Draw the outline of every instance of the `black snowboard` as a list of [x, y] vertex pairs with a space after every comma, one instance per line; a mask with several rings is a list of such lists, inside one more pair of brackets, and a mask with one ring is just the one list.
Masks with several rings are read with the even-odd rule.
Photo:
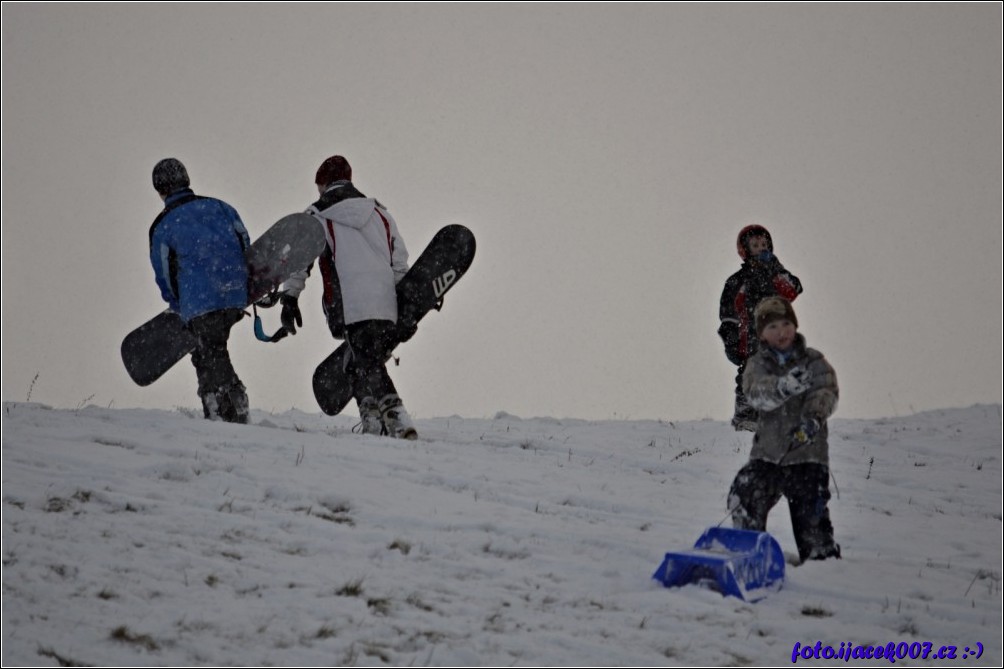
[[[300, 213], [283, 217], [253, 243], [247, 253], [249, 273], [249, 304], [256, 302], [275, 289], [295, 272], [305, 269], [323, 250], [326, 243], [323, 228], [313, 216]], [[121, 355], [127, 371], [134, 382], [141, 386], [149, 385], [158, 379], [179, 361], [195, 349], [196, 340], [177, 312], [166, 310], [126, 335], [121, 346]]]
[[[472, 232], [464, 226], [455, 224], [441, 228], [396, 287], [399, 319], [409, 318], [417, 323], [431, 310], [440, 308], [443, 297], [469, 269], [475, 255], [476, 243]], [[338, 415], [354, 397], [350, 374], [351, 368], [351, 355], [348, 344], [344, 343], [317, 367], [313, 376], [313, 388], [315, 397], [322, 411], [329, 415]]]

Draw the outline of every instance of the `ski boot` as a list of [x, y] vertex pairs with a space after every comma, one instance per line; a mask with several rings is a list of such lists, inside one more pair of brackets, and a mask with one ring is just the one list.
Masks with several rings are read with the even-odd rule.
[[391, 394], [382, 398], [379, 405], [383, 424], [389, 436], [402, 439], [416, 440], [418, 436], [410, 416], [403, 406], [403, 402], [397, 394]]
[[249, 402], [245, 386], [239, 382], [224, 391], [220, 404], [220, 415], [224, 421], [233, 423], [244, 424], [249, 424]]
[[358, 431], [365, 435], [374, 435], [379, 436], [384, 433], [384, 426], [379, 405], [376, 399], [372, 397], [366, 397], [358, 402], [361, 421], [353, 430], [354, 432], [358, 427]]
[[249, 423], [249, 404], [245, 387], [239, 382], [231, 386], [218, 389], [213, 392], [204, 393], [201, 397], [204, 411], [204, 417], [210, 420], [244, 424]]

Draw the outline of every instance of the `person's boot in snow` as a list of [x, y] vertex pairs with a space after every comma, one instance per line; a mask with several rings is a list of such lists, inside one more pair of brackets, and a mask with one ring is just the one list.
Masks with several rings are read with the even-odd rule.
[[211, 420], [221, 420], [219, 413], [219, 404], [216, 392], [208, 392], [200, 395], [204, 412], [204, 418]]
[[378, 436], [382, 434], [384, 430], [384, 426], [379, 405], [376, 399], [372, 397], [367, 397], [358, 402], [361, 421], [359, 427], [362, 434], [374, 435]]
[[403, 406], [403, 402], [398, 395], [392, 394], [384, 397], [380, 402], [380, 410], [384, 426], [391, 437], [412, 440], [417, 439], [418, 435], [410, 416]]
[[224, 421], [233, 423], [246, 424], [249, 422], [249, 401], [244, 384], [238, 382], [228, 388], [222, 389], [218, 395], [219, 399], [219, 412], [220, 416]]
[[201, 397], [204, 411], [204, 417], [210, 420], [220, 420], [233, 423], [247, 424], [249, 420], [249, 404], [245, 387], [240, 382], [229, 387], [217, 389], [216, 391], [204, 393]]

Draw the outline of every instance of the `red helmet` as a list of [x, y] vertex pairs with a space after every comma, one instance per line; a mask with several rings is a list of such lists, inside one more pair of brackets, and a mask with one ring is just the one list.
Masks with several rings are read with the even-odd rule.
[[741, 230], [737, 238], [737, 252], [744, 261], [748, 259], [749, 252], [748, 243], [752, 237], [761, 236], [766, 237], [770, 251], [773, 252], [773, 244], [771, 236], [768, 230], [760, 224], [753, 224], [745, 227]]

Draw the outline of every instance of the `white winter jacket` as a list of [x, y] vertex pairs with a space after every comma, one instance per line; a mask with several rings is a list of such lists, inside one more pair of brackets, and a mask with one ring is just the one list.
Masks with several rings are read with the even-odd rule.
[[[337, 303], [327, 293], [339, 290], [345, 325], [367, 320], [380, 320], [397, 321], [397, 303], [395, 286], [408, 270], [408, 253], [392, 215], [373, 198], [362, 197], [349, 182], [337, 182], [323, 194], [321, 199], [306, 210], [324, 225], [328, 245], [320, 260], [322, 276], [333, 270], [337, 277], [325, 276], [325, 309]], [[295, 297], [302, 291], [307, 272], [288, 280], [284, 286], [285, 291]], [[354, 195], [340, 200], [335, 190], [342, 188]], [[325, 206], [326, 201], [336, 201], [329, 206]]]

